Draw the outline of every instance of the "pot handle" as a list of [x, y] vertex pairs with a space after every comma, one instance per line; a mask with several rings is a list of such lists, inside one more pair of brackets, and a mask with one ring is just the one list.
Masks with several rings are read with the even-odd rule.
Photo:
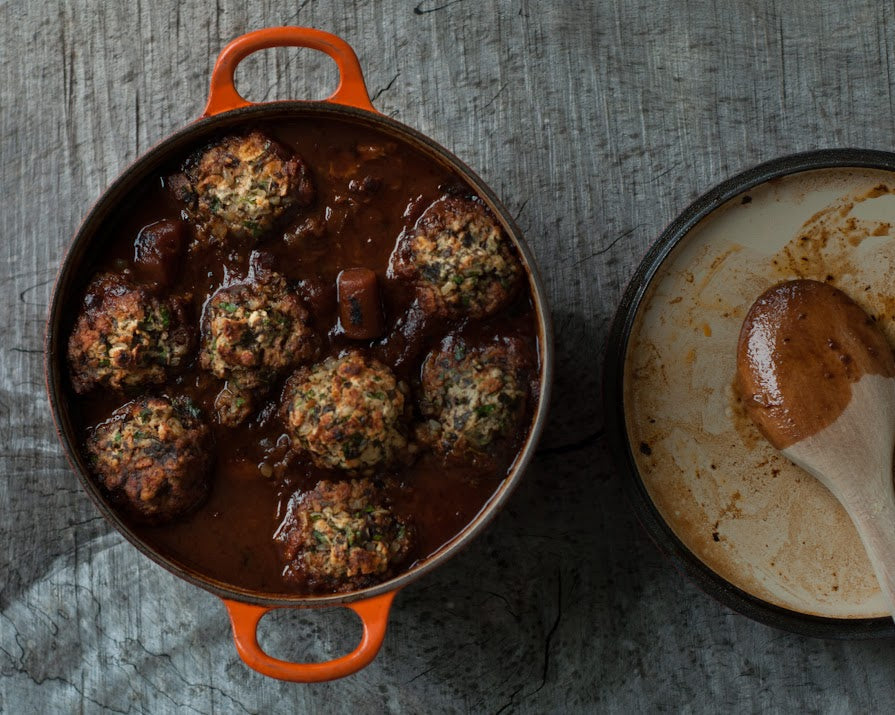
[[271, 657], [262, 650], [257, 639], [257, 628], [260, 618], [277, 607], [265, 607], [227, 599], [222, 599], [227, 609], [231, 621], [236, 649], [243, 661], [251, 668], [268, 677], [295, 682], [321, 682], [337, 679], [353, 674], [370, 664], [377, 654], [384, 640], [390, 608], [397, 590], [345, 605], [361, 618], [363, 625], [363, 634], [360, 643], [354, 651], [334, 660], [318, 663], [295, 663]]
[[252, 104], [237, 92], [234, 82], [234, 75], [238, 64], [250, 54], [263, 49], [287, 46], [312, 48], [328, 54], [335, 62], [338, 68], [340, 80], [336, 89], [326, 101], [376, 112], [369, 97], [357, 56], [349, 44], [333, 34], [310, 28], [293, 26], [284, 26], [257, 30], [238, 37], [227, 44], [220, 54], [212, 72], [208, 102], [201, 117], [209, 117], [223, 112]]

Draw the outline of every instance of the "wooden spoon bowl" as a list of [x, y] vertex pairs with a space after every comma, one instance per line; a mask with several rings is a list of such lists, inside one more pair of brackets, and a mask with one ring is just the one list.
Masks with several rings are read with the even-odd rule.
[[845, 508], [856, 527], [893, 616], [895, 612], [895, 489], [893, 485], [893, 450], [895, 446], [895, 356], [872, 317], [840, 290], [821, 282], [798, 280], [776, 285], [760, 296], [746, 316], [738, 343], [737, 386], [749, 415], [765, 437], [785, 456], [820, 480]]

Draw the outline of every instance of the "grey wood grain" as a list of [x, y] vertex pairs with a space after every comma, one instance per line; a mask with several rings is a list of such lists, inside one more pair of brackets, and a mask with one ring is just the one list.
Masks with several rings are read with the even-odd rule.
[[[829, 642], [801, 638], [757, 624], [712, 601], [661, 558], [626, 507], [603, 436], [599, 378], [609, 321], [625, 284], [643, 253], [668, 221], [699, 193], [739, 170], [781, 154], [827, 146], [892, 147], [893, 133], [892, 73], [895, 60], [893, 4], [872, 1], [793, 3], [755, 0], [504, 2], [424, 0], [345, 3], [142, 0], [126, 3], [73, 0], [57, 3], [0, 2], [0, 174], [3, 202], [0, 217], [0, 455], [0, 711], [7, 712], [373, 712], [888, 711], [895, 703], [895, 643]], [[398, 595], [383, 651], [368, 669], [343, 681], [306, 687], [269, 680], [245, 668], [235, 653], [223, 608], [216, 598], [171, 576], [138, 554], [103, 521], [79, 487], [57, 444], [43, 391], [41, 348], [44, 318], [56, 269], [81, 216], [126, 164], [202, 111], [213, 60], [226, 41], [248, 30], [276, 24], [303, 24], [333, 31], [355, 46], [377, 108], [442, 142], [476, 169], [512, 209], [540, 262], [554, 311], [559, 365], [550, 425], [539, 456], [506, 509], [468, 551]], [[330, 61], [309, 51], [277, 50], [254, 56], [240, 68], [239, 85], [253, 99], [321, 97], [336, 83]], [[308, 659], [334, 657], [353, 646], [360, 628], [343, 612], [288, 612], [265, 620], [261, 639], [273, 654]]]

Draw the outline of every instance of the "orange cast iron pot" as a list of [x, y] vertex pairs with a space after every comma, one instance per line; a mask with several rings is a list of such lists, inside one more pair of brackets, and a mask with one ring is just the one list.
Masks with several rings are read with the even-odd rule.
[[[552, 332], [543, 289], [531, 254], [507, 210], [473, 172], [449, 152], [420, 133], [378, 113], [371, 104], [356, 54], [346, 42], [331, 34], [309, 28], [279, 27], [251, 32], [232, 41], [222, 51], [213, 70], [208, 101], [203, 114], [196, 122], [169, 137], [138, 159], [105, 192], [86, 217], [72, 243], [58, 275], [49, 312], [45, 346], [46, 381], [57, 432], [81, 483], [106, 518], [141, 552], [176, 575], [221, 597], [229, 613], [236, 647], [245, 664], [269, 677], [298, 682], [314, 682], [336, 679], [356, 672], [371, 662], [383, 644], [391, 602], [400, 589], [455, 554], [486, 526], [509, 497], [534, 453], [535, 445], [546, 417], [553, 362]], [[69, 306], [77, 303], [77, 289], [91, 250], [95, 250], [104, 223], [144, 179], [173, 157], [184, 155], [214, 133], [227, 128], [239, 128], [257, 119], [311, 117], [323, 122], [335, 119], [377, 129], [410, 144], [436, 161], [451, 168], [485, 200], [519, 250], [533, 297], [538, 322], [541, 393], [531, 429], [511, 471], [484, 508], [458, 536], [408, 571], [381, 584], [346, 594], [318, 596], [273, 596], [240, 588], [217, 580], [166, 557], [142, 541], [113, 510], [95, 481], [90, 476], [70, 418], [65, 383], [65, 314]], [[355, 650], [345, 656], [323, 663], [295, 663], [273, 658], [264, 652], [257, 642], [257, 624], [265, 614], [276, 608], [317, 608], [335, 606], [351, 608], [363, 622], [363, 637]], [[341, 80], [334, 93], [323, 102], [287, 101], [252, 104], [238, 93], [233, 82], [237, 64], [254, 51], [281, 46], [309, 47], [324, 52], [336, 62]]]

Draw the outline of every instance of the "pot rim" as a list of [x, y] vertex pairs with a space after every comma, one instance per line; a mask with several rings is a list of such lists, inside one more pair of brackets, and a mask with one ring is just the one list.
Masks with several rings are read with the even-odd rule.
[[724, 579], [701, 560], [678, 538], [656, 508], [643, 482], [632, 451], [626, 428], [623, 380], [628, 341], [643, 299], [658, 271], [672, 252], [700, 222], [736, 196], [772, 180], [804, 172], [827, 169], [877, 169], [895, 172], [895, 152], [855, 148], [835, 148], [811, 151], [784, 156], [759, 164], [720, 183], [696, 199], [669, 224], [652, 245], [637, 267], [625, 290], [610, 329], [604, 366], [603, 387], [607, 432], [615, 461], [623, 480], [627, 497], [640, 523], [659, 550], [670, 559], [677, 570], [689, 577], [704, 591], [728, 607], [761, 623], [805, 636], [836, 639], [880, 638], [895, 636], [895, 622], [889, 617], [848, 619], [811, 615], [774, 605], [739, 588]]
[[[392, 118], [373, 112], [327, 101], [284, 100], [246, 106], [199, 119], [164, 138], [132, 162], [99, 196], [73, 236], [58, 270], [48, 311], [44, 345], [44, 374], [55, 428], [69, 463], [85, 490], [105, 518], [140, 552], [175, 575], [222, 598], [269, 607], [324, 607], [349, 603], [398, 590], [426, 574], [467, 546], [493, 519], [517, 486], [533, 456], [548, 413], [554, 364], [553, 329], [545, 288], [532, 252], [508, 210], [474, 171], [441, 145], [420, 132]], [[165, 556], [138, 537], [108, 503], [98, 485], [90, 477], [65, 407], [64, 372], [65, 340], [60, 334], [65, 303], [88, 248], [96, 242], [97, 230], [133, 188], [177, 153], [194, 148], [218, 130], [259, 120], [302, 118], [315, 116], [367, 126], [397, 137], [458, 174], [488, 205], [502, 224], [519, 252], [528, 279], [538, 323], [538, 349], [540, 364], [540, 389], [538, 403], [526, 439], [508, 473], [478, 514], [454, 537], [410, 569], [382, 583], [344, 594], [308, 595], [271, 594], [238, 587], [213, 578]]]

